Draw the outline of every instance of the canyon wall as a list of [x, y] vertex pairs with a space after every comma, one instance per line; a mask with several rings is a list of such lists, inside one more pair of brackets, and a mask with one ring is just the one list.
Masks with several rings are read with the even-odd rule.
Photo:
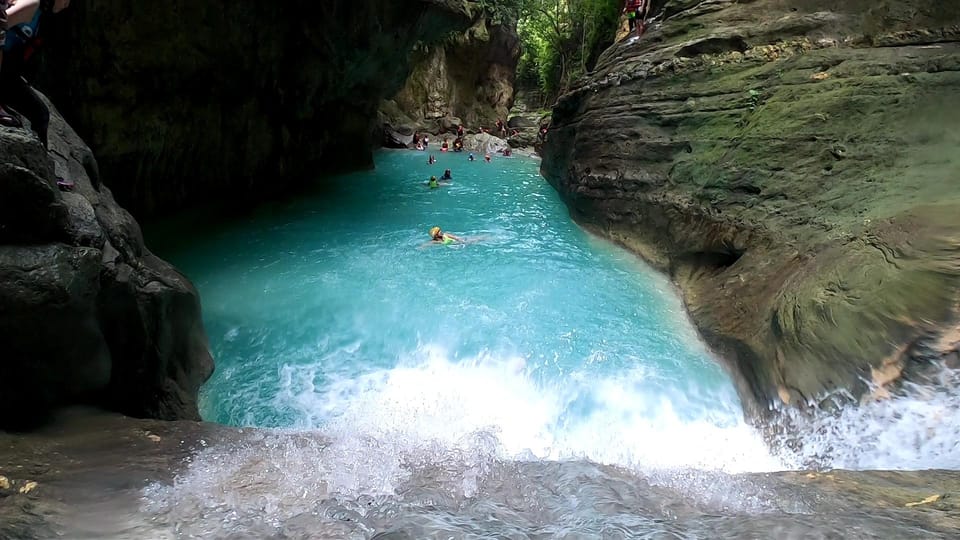
[[466, 32], [453, 34], [439, 44], [419, 46], [413, 57], [414, 69], [403, 87], [382, 110], [391, 124], [409, 124], [434, 131], [444, 127], [442, 123], [445, 117], [459, 118], [470, 129], [479, 131], [481, 126], [492, 130], [497, 119], [507, 120], [509, 110], [513, 106], [516, 69], [520, 54], [520, 44], [515, 22], [493, 24], [485, 18], [478, 18]]
[[701, 332], [733, 366], [744, 396], [761, 412], [779, 403], [814, 405], [884, 396], [888, 385], [904, 378], [924, 379], [941, 366], [958, 364], [957, 300], [960, 283], [960, 25], [960, 3], [929, 0], [873, 1], [671, 0], [655, 3], [655, 21], [639, 40], [622, 40], [606, 51], [593, 74], [557, 102], [541, 169], [567, 202], [574, 217], [593, 230], [628, 247], [674, 277]]
[[46, 60], [40, 84], [95, 151], [106, 179], [120, 203], [139, 217], [165, 213], [209, 201], [252, 199], [284, 191], [329, 172], [372, 165], [377, 105], [402, 87], [410, 71], [409, 56], [417, 44], [429, 44], [471, 24], [474, 5], [464, 0], [326, 0], [322, 2], [299, 0], [269, 3], [193, 1], [136, 2], [78, 1], [48, 26]]

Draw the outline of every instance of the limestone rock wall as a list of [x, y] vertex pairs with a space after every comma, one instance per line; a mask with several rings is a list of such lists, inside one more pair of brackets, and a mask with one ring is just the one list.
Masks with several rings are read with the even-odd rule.
[[[517, 65], [520, 54], [520, 43], [514, 23], [493, 24], [481, 16], [466, 32], [451, 35], [439, 44], [418, 46], [412, 61], [415, 67], [402, 89], [392, 98], [392, 102], [381, 109], [392, 124], [408, 123], [435, 131], [443, 127], [436, 122], [445, 117], [456, 117], [473, 130], [481, 126], [492, 129], [497, 117], [506, 121], [514, 100], [514, 85]], [[407, 118], [397, 117], [396, 110]]]
[[88, 0], [77, 2], [47, 29], [46, 67], [41, 84], [95, 151], [106, 178], [121, 203], [139, 217], [167, 212], [211, 200], [259, 198], [332, 171], [371, 165], [377, 104], [400, 89], [410, 70], [408, 58], [416, 43], [430, 43], [471, 24], [470, 3], [463, 0], [290, 0], [282, 2], [224, 2], [173, 0], [158, 2], [126, 2]]
[[[0, 429], [31, 426], [58, 405], [80, 402], [99, 405], [134, 416], [167, 419], [199, 419], [196, 400], [197, 390], [214, 369], [200, 315], [200, 300], [190, 281], [145, 247], [138, 223], [116, 203], [109, 189], [103, 184], [92, 152], [54, 110], [50, 133], [50, 155], [28, 129], [0, 128], [0, 369]], [[59, 191], [57, 178], [74, 183], [73, 191]]]
[[565, 198], [575, 218], [594, 230], [625, 245], [673, 275], [701, 332], [735, 366], [743, 395], [755, 399], [760, 411], [775, 403], [817, 404], [841, 389], [859, 398], [883, 395], [883, 386], [907, 375], [920, 379], [929, 367], [957, 364], [956, 310], [960, 278], [960, 3], [934, 0], [798, 1], [667, 0], [655, 3], [658, 21], [639, 42], [620, 41], [604, 53], [595, 72], [557, 103], [544, 153], [543, 173]]

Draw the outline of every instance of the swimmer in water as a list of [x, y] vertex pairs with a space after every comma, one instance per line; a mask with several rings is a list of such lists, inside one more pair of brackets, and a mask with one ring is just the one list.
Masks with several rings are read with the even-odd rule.
[[468, 160], [471, 161], [475, 161], [475, 157], [473, 153], [471, 152], [468, 157]]
[[463, 239], [452, 234], [443, 232], [440, 227], [436, 226], [430, 229], [429, 233], [431, 237], [431, 244], [440, 244], [447, 245], [459, 243], [464, 243]]
[[427, 184], [430, 189], [435, 189], [440, 187], [440, 185], [438, 181], [436, 176], [431, 176]]
[[431, 165], [435, 163], [436, 161], [435, 157], [431, 154], [428, 159], [428, 164]]
[[446, 169], [444, 172], [443, 177], [442, 175], [441, 180], [445, 180], [447, 181], [452, 180], [452, 173], [450, 169]]
[[448, 233], [443, 232], [440, 227], [436, 226], [430, 229], [429, 234], [432, 239], [419, 247], [422, 248], [432, 245], [462, 245], [478, 243], [488, 240], [489, 236], [479, 236], [467, 238], [461, 237]]

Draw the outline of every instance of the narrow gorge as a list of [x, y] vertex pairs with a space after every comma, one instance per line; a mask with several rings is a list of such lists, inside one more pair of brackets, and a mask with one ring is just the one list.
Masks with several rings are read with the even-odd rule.
[[[960, 3], [929, 0], [652, 0], [642, 36], [630, 35], [618, 0], [383, 0], [220, 4], [205, 0], [131, 3], [85, 0], [43, 20], [43, 48], [28, 77], [52, 115], [47, 147], [29, 125], [0, 128], [0, 475], [0, 539], [91, 538], [815, 538], [954, 538], [960, 536], [960, 186]], [[463, 153], [439, 145], [454, 138], [466, 143]]]

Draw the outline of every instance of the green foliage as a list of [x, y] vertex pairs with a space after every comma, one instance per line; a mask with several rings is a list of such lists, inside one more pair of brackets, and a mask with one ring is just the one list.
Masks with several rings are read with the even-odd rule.
[[479, 0], [477, 2], [486, 13], [489, 20], [497, 25], [505, 22], [518, 20], [524, 10], [528, 0]]
[[500, 10], [514, 10], [518, 17], [518, 30], [525, 49], [519, 65], [518, 81], [522, 87], [529, 90], [535, 88], [543, 93], [545, 100], [552, 100], [568, 88], [575, 79], [592, 69], [600, 53], [613, 42], [619, 19], [621, 0], [484, 0], [491, 4], [500, 4]]

